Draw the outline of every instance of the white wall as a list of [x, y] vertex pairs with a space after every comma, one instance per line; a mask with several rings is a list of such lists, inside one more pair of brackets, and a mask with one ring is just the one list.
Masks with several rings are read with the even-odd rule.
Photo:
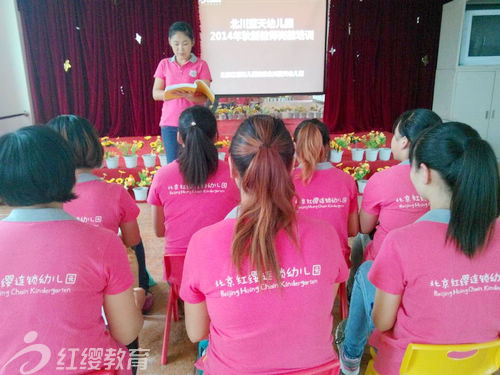
[[29, 116], [22, 116], [0, 120], [0, 135], [5, 133], [33, 123], [30, 96], [28, 88], [28, 80], [25, 61], [19, 14], [17, 10], [16, 0], [0, 0], [0, 49], [1, 53], [0, 64], [0, 117], [26, 112]]

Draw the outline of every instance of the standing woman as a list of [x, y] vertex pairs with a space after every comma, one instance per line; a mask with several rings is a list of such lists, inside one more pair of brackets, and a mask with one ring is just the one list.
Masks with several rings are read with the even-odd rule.
[[189, 92], [181, 90], [177, 90], [182, 97], [176, 99], [164, 100], [164, 91], [166, 86], [182, 83], [192, 83], [198, 79], [202, 80], [209, 86], [212, 79], [207, 63], [203, 60], [194, 55], [191, 51], [195, 41], [192, 29], [190, 25], [184, 22], [174, 22], [169, 29], [169, 43], [175, 55], [161, 60], [154, 75], [154, 83], [152, 93], [153, 99], [157, 101], [163, 101], [162, 113], [160, 121], [161, 133], [165, 146], [167, 157], [167, 162], [171, 162], [177, 158], [178, 147], [177, 140], [177, 125], [181, 112], [185, 109], [195, 104], [203, 104], [206, 100], [206, 96], [197, 96]]
[[294, 150], [292, 139], [282, 121], [266, 115], [257, 115], [249, 118], [241, 124], [232, 140], [230, 151], [231, 173], [241, 191], [241, 204], [235, 218], [229, 218], [201, 230], [194, 235], [189, 243], [180, 294], [185, 302], [185, 314], [188, 336], [194, 342], [210, 337], [207, 354], [199, 364], [207, 374], [276, 374], [311, 368], [327, 363], [337, 358], [333, 349], [331, 332], [333, 321], [331, 310], [339, 283], [346, 280], [348, 272], [342, 252], [342, 245], [334, 228], [325, 221], [296, 214], [296, 196], [291, 174]]
[[348, 259], [350, 252], [348, 241], [348, 236], [355, 236], [359, 230], [358, 205], [358, 193], [354, 180], [346, 173], [332, 166], [328, 159], [330, 150], [329, 143], [330, 139], [326, 126], [320, 121], [316, 119], [302, 121], [295, 130], [294, 135], [297, 158], [300, 164], [298, 168], [293, 171], [293, 178], [296, 191], [300, 199], [299, 212], [306, 215], [326, 220], [336, 229], [344, 246], [344, 253]]
[[239, 191], [230, 176], [228, 163], [218, 159], [218, 154], [214, 144], [217, 134], [217, 123], [213, 114], [208, 108], [200, 106], [186, 108], [179, 118], [178, 140], [181, 145], [179, 157], [176, 161], [159, 169], [154, 178], [148, 197], [148, 203], [152, 204], [154, 229], [157, 236], [165, 238], [165, 254], [185, 254], [191, 236], [200, 229], [221, 220], [239, 203]]
[[490, 145], [479, 137], [476, 131], [467, 125], [459, 123], [446, 123], [424, 133], [412, 147], [410, 155], [411, 163], [411, 179], [419, 194], [430, 201], [431, 210], [414, 223], [390, 233], [385, 240], [369, 274], [369, 278], [377, 289], [373, 311], [373, 318], [376, 330], [372, 341], [378, 350], [375, 366], [377, 372], [390, 375], [398, 373], [405, 350], [409, 343], [435, 344], [455, 344], [478, 343], [497, 340], [500, 332], [500, 260], [499, 181], [497, 160]]
[[[0, 341], [3, 347], [0, 353], [0, 374], [36, 373], [41, 375], [66, 374], [84, 374], [106, 366], [104, 353], [116, 353], [109, 359], [112, 368], [123, 368], [117, 374], [131, 374], [126, 346], [137, 337], [143, 322], [141, 313], [135, 303], [132, 288], [133, 281], [124, 246], [116, 234], [108, 230], [82, 223], [62, 210], [62, 204], [75, 198], [72, 189], [75, 184], [75, 164], [72, 152], [63, 138], [51, 129], [41, 126], [30, 126], [0, 137], [0, 199], [14, 209], [0, 224], [0, 276], [1, 280], [0, 299]], [[101, 315], [103, 305], [109, 325], [108, 331]], [[89, 350], [94, 350], [93, 363], [89, 360]]]

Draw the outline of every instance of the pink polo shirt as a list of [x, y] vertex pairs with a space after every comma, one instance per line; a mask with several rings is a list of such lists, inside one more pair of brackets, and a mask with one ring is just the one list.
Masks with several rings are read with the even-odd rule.
[[73, 189], [78, 198], [66, 203], [62, 206], [66, 212], [83, 222], [109, 229], [117, 234], [120, 224], [134, 220], [138, 217], [140, 210], [134, 200], [127, 191], [122, 186], [112, 183], [107, 183], [92, 174], [83, 173], [77, 176], [77, 183]]
[[[161, 79], [165, 82], [165, 87], [170, 85], [182, 83], [193, 83], [198, 79], [211, 81], [212, 80], [209, 68], [205, 61], [191, 54], [191, 58], [182, 67], [177, 63], [174, 56], [167, 58], [161, 60], [153, 76]], [[160, 126], [170, 126], [177, 127], [179, 117], [183, 110], [193, 105], [193, 103], [183, 98], [167, 100], [163, 102], [161, 119], [160, 120]]]
[[357, 190], [354, 180], [346, 173], [334, 167], [328, 162], [318, 163], [318, 164], [309, 184], [304, 185], [301, 178], [302, 169], [299, 167], [293, 171], [293, 180], [295, 185], [296, 191], [300, 198], [299, 210], [302, 214], [326, 220], [336, 229], [343, 244], [345, 254], [349, 255], [348, 236], [348, 218], [350, 214], [358, 211]]
[[367, 278], [378, 288], [388, 293], [402, 296], [394, 328], [383, 333], [375, 330], [370, 341], [378, 350], [375, 367], [380, 374], [399, 374], [399, 369], [408, 343], [439, 344], [459, 344], [487, 342], [498, 339], [500, 331], [500, 257], [498, 253], [500, 246], [500, 220], [496, 222], [494, 234], [491, 242], [471, 259], [458, 250], [451, 242], [445, 243], [446, 234], [450, 214], [449, 210], [431, 210], [418, 221], [403, 228], [397, 229], [388, 234]]
[[236, 219], [228, 219], [198, 231], [191, 239], [186, 257], [180, 294], [182, 299], [192, 304], [198, 304], [205, 300], [210, 318], [210, 345], [203, 365], [207, 375], [244, 374], [275, 374], [318, 366], [336, 358], [332, 343], [332, 329], [333, 319], [331, 312], [334, 300], [334, 284], [344, 282], [348, 276], [348, 270], [343, 256], [341, 243], [335, 229], [325, 221], [298, 214], [297, 220], [300, 251], [294, 246], [284, 231], [278, 233], [275, 240], [277, 255], [280, 265], [281, 289], [270, 272], [265, 275], [267, 280], [260, 286], [255, 272], [246, 261], [238, 274], [231, 260], [231, 242], [233, 237]]
[[373, 240], [368, 245], [365, 251], [365, 260], [373, 260], [377, 255], [383, 240], [388, 233], [392, 230], [412, 223], [429, 210], [429, 206], [428, 201], [424, 200], [417, 192], [410, 179], [410, 173], [411, 167], [407, 160], [401, 163], [383, 171], [375, 173], [368, 181], [363, 194], [361, 209], [369, 214], [378, 216], [378, 222]]
[[[72, 374], [84, 374], [103, 367], [108, 363], [127, 368], [129, 356], [126, 348], [115, 341], [107, 330], [101, 314], [104, 296], [122, 293], [132, 286], [133, 280], [124, 246], [114, 232], [79, 222], [61, 209], [14, 209], [9, 216], [0, 222], [0, 303], [0, 341], [2, 345], [0, 352], [0, 374], [19, 374], [24, 363], [29, 363], [25, 370], [40, 366], [37, 375]], [[131, 370], [121, 370], [118, 374], [131, 374]]]
[[179, 169], [179, 162], [175, 161], [159, 169], [154, 178], [148, 197], [148, 203], [163, 207], [165, 230], [165, 254], [180, 253], [185, 253], [191, 236], [200, 229], [224, 219], [227, 214], [237, 205], [240, 197], [239, 190], [230, 176], [228, 164], [223, 161], [219, 161], [217, 171], [209, 177], [203, 189], [199, 190], [193, 190], [188, 188]]

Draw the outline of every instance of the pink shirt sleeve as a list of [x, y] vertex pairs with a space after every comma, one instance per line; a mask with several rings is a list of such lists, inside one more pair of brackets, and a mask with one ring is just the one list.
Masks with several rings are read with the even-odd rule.
[[198, 79], [202, 79], [212, 81], [211, 73], [210, 72], [208, 65], [204, 60], [201, 60], [200, 63], [201, 67], [200, 68], [199, 75]]
[[131, 287], [135, 281], [131, 271], [125, 247], [118, 236], [111, 233], [109, 233], [109, 240], [103, 250], [103, 271], [107, 280], [107, 284], [103, 292], [108, 295], [112, 295], [122, 293]]
[[159, 180], [163, 177], [161, 177], [163, 174], [161, 168], [156, 174], [150, 187], [148, 195], [147, 200], [148, 203], [156, 206], [162, 206], [162, 203], [159, 196]]
[[180, 291], [181, 299], [192, 304], [197, 304], [203, 302], [206, 298], [204, 294], [200, 289], [200, 269], [204, 269], [203, 261], [201, 260], [202, 256], [201, 252], [198, 250], [203, 248], [203, 236], [199, 236], [199, 231], [191, 237], [186, 254], [183, 271], [182, 281]]
[[129, 222], [135, 220], [139, 216], [140, 210], [136, 203], [130, 195], [127, 190], [121, 188], [120, 203], [120, 223], [124, 223]]
[[371, 215], [377, 216], [380, 214], [381, 204], [381, 200], [380, 200], [383, 195], [383, 187], [380, 186], [380, 182], [377, 174], [374, 174], [368, 181], [364, 190], [361, 207], [362, 210]]
[[164, 80], [165, 80], [165, 66], [166, 60], [164, 59], [162, 59], [158, 65], [156, 70], [154, 74], [154, 78], [160, 78]]
[[379, 289], [391, 294], [398, 295], [402, 294], [406, 285], [403, 267], [398, 249], [397, 239], [391, 232], [384, 240], [380, 250], [368, 274], [368, 279]]

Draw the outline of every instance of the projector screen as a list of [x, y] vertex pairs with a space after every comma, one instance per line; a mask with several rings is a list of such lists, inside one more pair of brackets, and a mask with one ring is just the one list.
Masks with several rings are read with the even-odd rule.
[[216, 95], [236, 96], [241, 95], [307, 94], [324, 92], [324, 80], [327, 12], [327, 0], [199, 0], [201, 31], [201, 40], [202, 58], [208, 62], [213, 81], [211, 86]]

